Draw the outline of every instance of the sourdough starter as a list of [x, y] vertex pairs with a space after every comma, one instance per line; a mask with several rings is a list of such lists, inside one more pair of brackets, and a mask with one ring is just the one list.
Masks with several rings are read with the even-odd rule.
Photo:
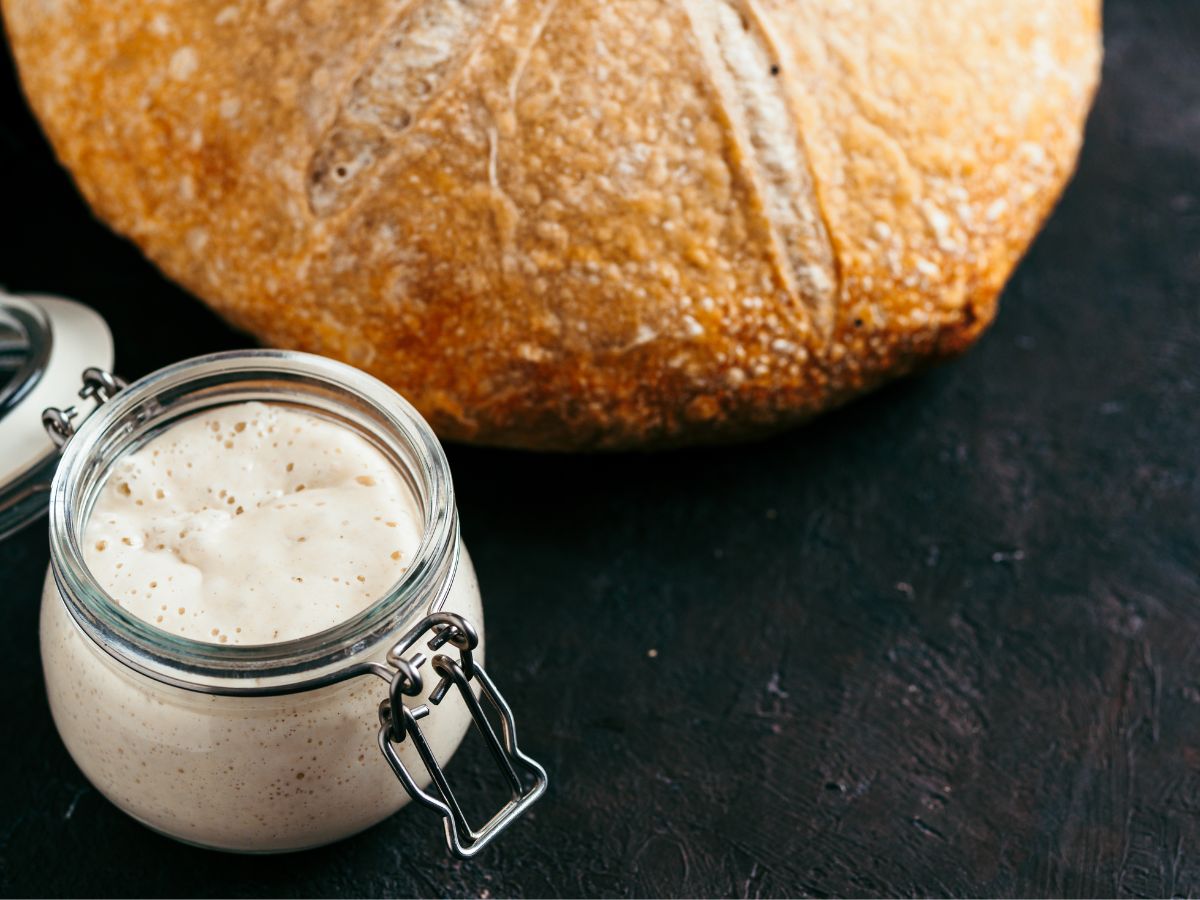
[[[85, 529], [84, 553], [94, 578], [119, 606], [157, 628], [185, 639], [221, 644], [267, 644], [317, 634], [366, 610], [404, 576], [421, 540], [421, 517], [406, 482], [385, 456], [362, 437], [338, 424], [284, 406], [247, 402], [212, 410], [178, 423], [115, 463], [102, 486]], [[85, 774], [109, 799], [150, 826], [200, 845], [247, 851], [291, 850], [326, 843], [364, 828], [393, 812], [408, 799], [376, 747], [377, 707], [387, 685], [370, 676], [314, 691], [261, 698], [215, 696], [163, 685], [112, 659], [78, 628], [48, 577], [42, 611], [43, 658], [51, 707], [63, 740]], [[443, 763], [456, 748], [469, 721], [465, 706], [453, 691], [421, 726]], [[482, 630], [478, 585], [464, 549], [446, 609], [461, 613]], [[413, 772], [425, 775], [414, 753], [401, 747]], [[426, 671], [426, 691], [437, 677]]]

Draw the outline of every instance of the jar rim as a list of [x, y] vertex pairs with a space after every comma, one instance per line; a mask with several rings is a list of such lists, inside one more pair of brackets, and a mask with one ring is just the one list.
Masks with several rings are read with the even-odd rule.
[[[450, 468], [441, 444], [417, 409], [386, 384], [357, 368], [323, 357], [294, 351], [255, 349], [227, 351], [183, 360], [139, 378], [92, 412], [66, 444], [51, 487], [50, 510], [51, 569], [63, 601], [84, 632], [114, 659], [161, 682], [204, 693], [233, 694], [292, 693], [340, 680], [339, 675], [424, 612], [440, 609], [450, 589], [459, 558], [458, 522]], [[407, 572], [375, 602], [357, 614], [320, 632], [285, 641], [252, 645], [215, 644], [168, 633], [127, 612], [100, 586], [83, 557], [82, 539], [92, 505], [111, 465], [122, 455], [177, 421], [206, 409], [250, 400], [283, 403], [343, 420], [385, 451], [406, 475], [422, 513], [422, 538]]]

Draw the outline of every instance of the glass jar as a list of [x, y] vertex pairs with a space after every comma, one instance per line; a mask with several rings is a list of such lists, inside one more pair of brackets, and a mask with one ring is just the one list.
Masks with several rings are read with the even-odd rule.
[[[50, 491], [50, 567], [42, 600], [41, 645], [47, 689], [55, 723], [72, 757], [96, 788], [135, 819], [171, 837], [207, 847], [248, 852], [290, 851], [325, 844], [373, 825], [413, 799], [442, 815], [448, 848], [459, 856], [471, 856], [522, 813], [546, 788], [546, 772], [518, 749], [512, 714], [483, 668], [482, 610], [476, 575], [460, 537], [450, 471], [440, 444], [419, 414], [388, 386], [349, 366], [307, 354], [262, 350], [222, 353], [181, 362], [126, 386], [102, 372], [88, 370], [83, 394], [100, 403], [75, 431], [68, 411], [48, 410], [43, 420], [63, 450]], [[219, 406], [248, 401], [288, 405], [358, 432], [393, 462], [408, 482], [423, 520], [423, 539], [403, 579], [362, 613], [320, 633], [284, 642], [251, 646], [205, 643], [166, 633], [128, 613], [109, 597], [88, 570], [80, 547], [90, 511], [113, 463], [182, 419]], [[441, 768], [474, 722], [510, 789], [510, 801], [480, 829], [470, 828]]]

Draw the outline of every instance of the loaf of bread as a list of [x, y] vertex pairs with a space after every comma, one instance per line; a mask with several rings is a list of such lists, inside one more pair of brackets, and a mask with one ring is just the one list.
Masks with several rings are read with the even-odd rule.
[[1099, 0], [112, 0], [2, 0], [5, 19], [25, 90], [58, 155], [98, 214], [171, 276], [265, 343], [335, 356], [376, 374], [408, 396], [446, 438], [529, 448], [578, 449], [673, 445], [743, 438], [794, 423], [972, 342], [993, 316], [997, 294], [1070, 175], [1099, 70]]

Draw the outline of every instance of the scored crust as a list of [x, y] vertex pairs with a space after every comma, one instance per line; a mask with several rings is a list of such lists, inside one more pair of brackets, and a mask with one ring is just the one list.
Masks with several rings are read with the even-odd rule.
[[190, 0], [1, 0], [24, 87], [60, 158], [100, 216], [224, 316], [269, 344], [331, 355], [363, 367], [401, 390], [446, 438], [522, 447], [576, 449], [671, 445], [746, 437], [799, 421], [901, 373], [967, 347], [992, 318], [997, 294], [1071, 173], [1099, 69], [1099, 0], [407, 0]]

